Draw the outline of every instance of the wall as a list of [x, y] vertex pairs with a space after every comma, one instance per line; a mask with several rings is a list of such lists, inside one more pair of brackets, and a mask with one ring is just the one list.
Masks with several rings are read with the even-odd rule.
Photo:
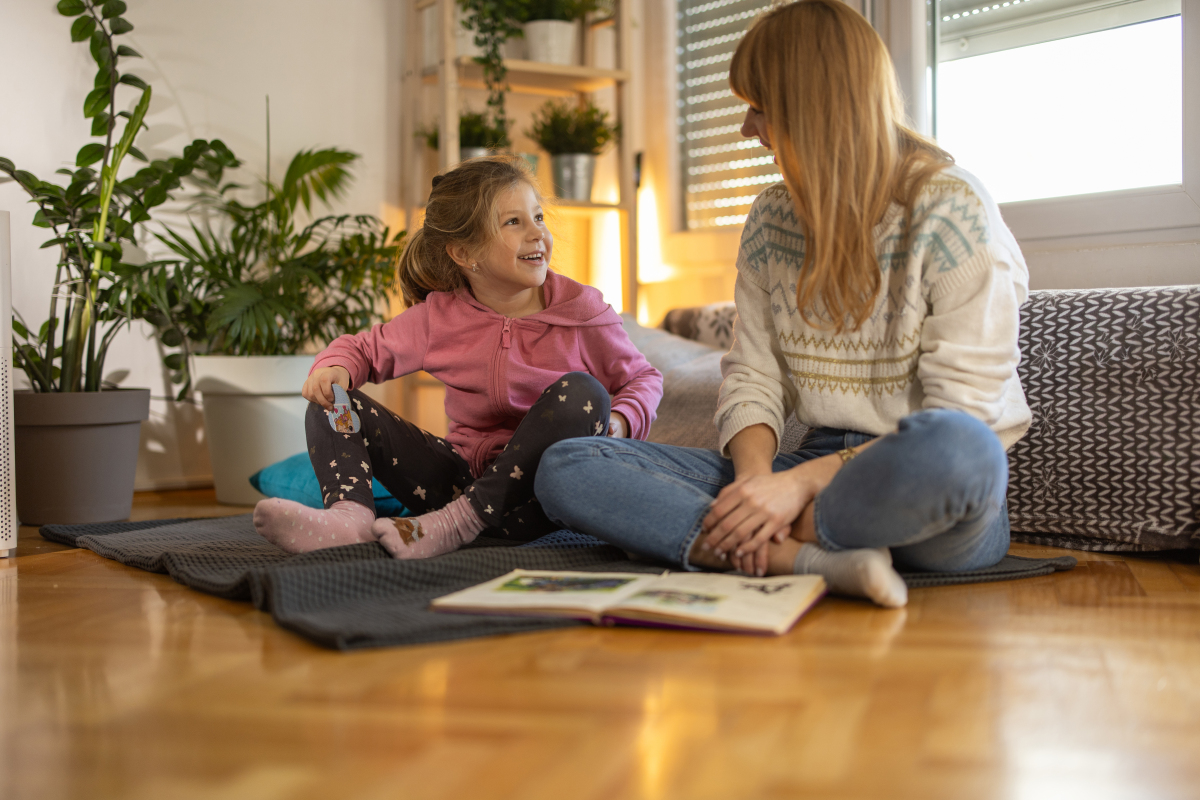
[[[122, 61], [124, 67], [154, 86], [153, 102], [138, 146], [151, 158], [173, 155], [194, 138], [220, 138], [247, 163], [241, 182], [251, 184], [266, 171], [264, 96], [271, 95], [271, 174], [281, 176], [291, 156], [301, 148], [335, 146], [361, 153], [356, 182], [336, 210], [379, 214], [394, 227], [401, 224], [397, 165], [399, 57], [401, 14], [399, 3], [380, 0], [129, 0], [126, 16], [136, 30], [120, 38], [146, 58]], [[75, 152], [91, 138], [80, 108], [96, 71], [84, 45], [69, 42], [70, 20], [56, 13], [54, 0], [0, 3], [0, 76], [0, 154], [44, 179], [52, 179], [55, 168], [73, 165]], [[145, 329], [122, 332], [107, 361], [107, 374], [124, 385], [152, 388], [151, 420], [143, 424], [138, 489], [204, 484], [211, 478], [198, 408], [165, 399], [173, 394], [160, 366], [160, 353]], [[30, 225], [34, 210], [17, 186], [0, 184], [0, 208], [12, 211], [14, 305], [30, 324], [39, 325], [46, 317], [55, 261], [53, 251], [38, 249], [48, 232]], [[136, 92], [129, 90], [124, 100], [132, 105]]]

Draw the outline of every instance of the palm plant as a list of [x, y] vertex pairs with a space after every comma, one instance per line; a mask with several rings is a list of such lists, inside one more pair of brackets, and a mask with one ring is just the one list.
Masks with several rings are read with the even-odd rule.
[[[124, 242], [136, 244], [137, 225], [150, 220], [150, 210], [168, 200], [183, 178], [197, 170], [212, 175], [234, 160], [221, 141], [196, 140], [178, 157], [156, 160], [124, 180], [117, 177], [126, 155], [144, 162], [148, 159], [134, 146], [151, 99], [151, 89], [140, 78], [117, 69], [121, 58], [141, 57], [133, 49], [114, 40], [134, 28], [123, 16], [126, 5], [122, 0], [59, 0], [57, 10], [74, 21], [71, 27], [72, 42], [87, 42], [97, 69], [93, 88], [83, 103], [84, 117], [92, 119], [91, 135], [102, 140], [85, 144], [75, 156], [75, 169], [59, 169], [69, 179], [66, 186], [43, 180], [0, 157], [0, 171], [19, 184], [38, 207], [33, 224], [54, 231], [44, 248], [57, 247], [59, 255], [48, 319], [34, 332], [17, 313], [14, 317], [14, 365], [27, 373], [35, 392], [100, 391], [106, 353], [116, 333], [145, 307], [132, 285], [121, 277], [136, 274], [139, 268], [124, 261]], [[117, 91], [124, 85], [142, 92], [132, 111], [118, 110]]]
[[193, 354], [288, 355], [323, 345], [342, 333], [361, 330], [383, 319], [395, 282], [395, 268], [405, 231], [393, 234], [372, 215], [323, 216], [305, 224], [301, 219], [300, 206], [308, 216], [316, 202], [327, 205], [343, 195], [351, 180], [350, 166], [360, 156], [337, 148], [299, 151], [292, 160], [280, 185], [264, 179], [265, 198], [251, 206], [235, 198], [240, 185], [225, 182], [221, 169], [196, 177], [199, 191], [188, 231], [167, 229], [156, 237], [177, 257], [156, 261], [138, 275], [137, 289], [148, 305], [139, 311], [156, 326], [163, 345], [182, 348], [164, 359], [183, 400], [190, 392], [189, 356]]

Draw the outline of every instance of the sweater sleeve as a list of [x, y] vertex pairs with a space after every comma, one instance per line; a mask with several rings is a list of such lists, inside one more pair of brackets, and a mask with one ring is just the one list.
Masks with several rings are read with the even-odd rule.
[[633, 344], [620, 324], [580, 328], [580, 354], [590, 373], [613, 395], [611, 410], [622, 414], [630, 423], [629, 437], [644, 441], [648, 436], [663, 394], [663, 377]]
[[921, 334], [921, 353], [918, 363], [918, 375], [924, 390], [923, 407], [957, 409], [966, 411], [995, 429], [1005, 409], [1005, 400], [1011, 383], [1019, 380], [1016, 371], [1020, 358], [1018, 339], [1020, 305], [1023, 295], [1020, 267], [1001, 248], [989, 245], [978, 250], [973, 258], [956, 269], [954, 279], [935, 284], [930, 296], [932, 311], [925, 319]]
[[728, 442], [741, 430], [754, 424], [767, 424], [775, 432], [777, 453], [787, 418], [795, 405], [796, 395], [775, 331], [769, 292], [749, 280], [740, 268], [735, 285], [735, 304], [738, 312], [731, 349], [721, 360], [723, 380], [719, 395], [715, 423], [718, 430], [718, 448], [724, 457], [729, 457]]
[[367, 382], [378, 383], [422, 370], [429, 339], [428, 319], [429, 311], [428, 302], [422, 302], [411, 307], [387, 322], [373, 326], [370, 330], [358, 334], [341, 336], [336, 339], [318, 355], [314, 363], [313, 370], [337, 365], [346, 368], [349, 373], [352, 387], [357, 388]]

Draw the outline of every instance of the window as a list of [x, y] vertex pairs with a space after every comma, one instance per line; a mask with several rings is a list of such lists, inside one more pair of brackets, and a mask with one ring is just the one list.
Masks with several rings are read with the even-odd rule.
[[965, 168], [977, 174], [999, 202], [1068, 196], [1182, 183], [1182, 34], [1179, 0], [989, 0], [943, 0], [938, 5], [939, 23], [934, 126], [939, 143]]
[[678, 0], [676, 9], [677, 137], [681, 167], [684, 225], [688, 230], [723, 229], [735, 230], [744, 223], [751, 203], [762, 189], [782, 179], [770, 153], [754, 139], [744, 139], [739, 132], [747, 106], [729, 90], [728, 77], [732, 54], [751, 21], [772, 6], [763, 0]]

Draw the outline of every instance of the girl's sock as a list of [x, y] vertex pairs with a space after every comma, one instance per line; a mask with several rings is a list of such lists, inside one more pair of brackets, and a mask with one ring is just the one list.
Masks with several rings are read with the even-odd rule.
[[795, 558], [792, 569], [795, 574], [820, 574], [825, 578], [831, 591], [835, 593], [867, 597], [883, 607], [903, 607], [907, 601], [907, 588], [902, 578], [892, 567], [890, 552], [887, 548], [829, 551], [811, 543], [803, 543]]
[[463, 495], [441, 509], [414, 517], [400, 518], [382, 518], [375, 521], [373, 527], [374, 536], [396, 559], [421, 559], [448, 553], [475, 539], [486, 525], [470, 504], [468, 496]]
[[359, 503], [347, 500], [335, 502], [329, 509], [315, 509], [290, 500], [275, 498], [260, 501], [255, 507], [253, 519], [256, 530], [266, 539], [287, 552], [300, 553], [330, 547], [375, 541], [371, 526], [375, 519], [374, 511]]

